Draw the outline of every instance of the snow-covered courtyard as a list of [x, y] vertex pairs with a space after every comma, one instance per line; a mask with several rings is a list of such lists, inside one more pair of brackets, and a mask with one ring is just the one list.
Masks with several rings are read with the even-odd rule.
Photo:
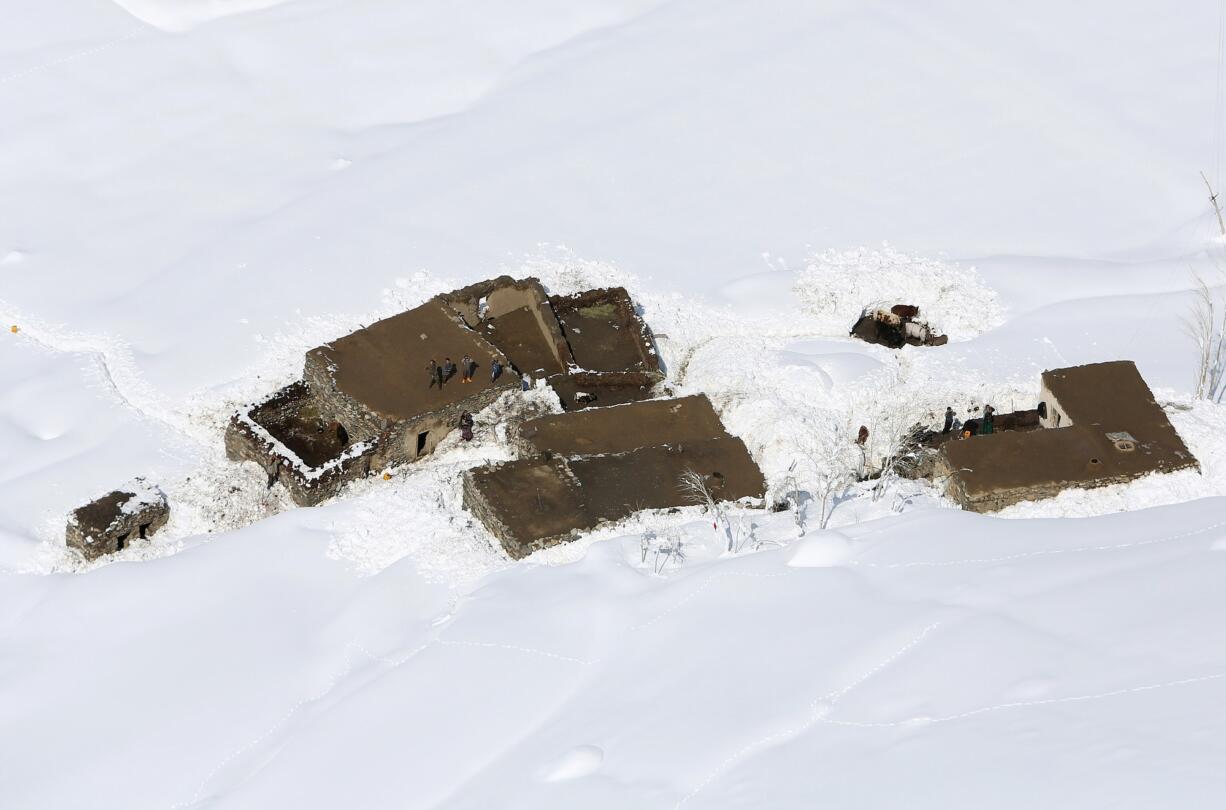
[[[0, 737], [0, 808], [239, 808], [1221, 808], [1226, 797], [1226, 406], [1197, 394], [1199, 352], [1189, 328], [1202, 278], [1216, 302], [1226, 293], [1226, 247], [1204, 185], [1226, 183], [1226, 2], [1027, 4], [674, 0], [349, 0], [64, 0], [14, 5], [0, 27]], [[859, 482], [840, 495], [824, 531], [810, 502], [804, 528], [793, 510], [733, 509], [734, 540], [699, 507], [644, 513], [515, 562], [462, 504], [461, 473], [509, 457], [505, 400], [477, 414], [474, 441], [450, 435], [428, 459], [361, 480], [319, 507], [298, 508], [253, 465], [228, 461], [221, 437], [233, 410], [301, 377], [304, 351], [454, 288], [499, 274], [539, 278], [552, 294], [625, 285], [649, 322], [670, 387], [679, 395], [705, 393], [763, 470], [771, 503], [796, 487], [811, 491], [860, 425], [871, 426], [868, 455], [916, 420], [937, 427], [945, 407], [1034, 408], [1042, 370], [1125, 358], [1134, 361], [1201, 467], [974, 515], [927, 481]], [[171, 503], [170, 522], [152, 539], [88, 564], [64, 547], [65, 519], [74, 508], [138, 476], [157, 483]], [[916, 304], [949, 344], [892, 350], [848, 338], [862, 307], [886, 301]], [[513, 396], [551, 403], [544, 387]]]

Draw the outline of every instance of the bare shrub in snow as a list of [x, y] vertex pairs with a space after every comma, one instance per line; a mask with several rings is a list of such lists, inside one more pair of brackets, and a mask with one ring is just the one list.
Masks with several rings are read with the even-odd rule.
[[753, 541], [755, 528], [752, 522], [730, 516], [723, 503], [719, 501], [711, 490], [704, 475], [692, 469], [688, 469], [681, 474], [678, 485], [683, 494], [695, 504], [703, 506], [708, 513], [712, 515], [715, 528], [723, 528], [727, 539], [726, 550], [732, 553], [739, 553], [748, 541]]
[[924, 427], [913, 420], [912, 414], [900, 409], [896, 411], [885, 411], [869, 430], [869, 439], [862, 448], [864, 465], [861, 477], [877, 479], [872, 491], [873, 502], [878, 501], [893, 481], [911, 471], [918, 464], [921, 451], [919, 439]]
[[1186, 330], [1195, 342], [1199, 351], [1196, 384], [1196, 398], [1219, 402], [1226, 391], [1226, 302], [1218, 289], [1211, 289], [1203, 278], [1196, 274], [1195, 279], [1197, 284], [1191, 309], [1184, 321]]
[[[816, 426], [799, 441], [803, 455], [791, 464], [787, 478], [788, 498], [792, 502], [798, 532], [803, 536], [807, 528], [809, 503], [817, 506], [818, 527], [823, 530], [827, 528], [837, 502], [844, 497], [858, 479], [858, 471], [862, 468], [863, 458], [858, 448], [850, 439], [851, 433], [850, 427], [830, 423], [824, 426]], [[801, 482], [809, 489], [807, 493], [800, 490]]]
[[860, 248], [846, 251], [828, 250], [812, 257], [798, 276], [794, 289], [804, 311], [820, 320], [823, 328], [837, 334], [845, 334], [866, 307], [874, 305], [912, 304], [920, 307], [920, 316], [935, 331], [946, 334], [953, 340], [967, 340], [1003, 322], [1003, 310], [994, 291], [983, 283], [976, 269], [933, 259], [910, 256], [884, 245], [879, 249]]

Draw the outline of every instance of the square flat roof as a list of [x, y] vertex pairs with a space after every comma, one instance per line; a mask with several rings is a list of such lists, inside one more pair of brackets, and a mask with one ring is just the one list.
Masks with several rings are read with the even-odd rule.
[[[509, 387], [518, 382], [506, 358], [475, 332], [463, 325], [449, 307], [436, 298], [416, 308], [380, 321], [310, 351], [307, 362], [324, 362], [338, 390], [386, 420], [394, 422], [416, 417], [459, 402], [490, 388]], [[478, 363], [473, 383], [463, 385], [459, 370], [441, 389], [431, 385], [427, 365], [432, 358], [442, 365], [447, 356], [458, 366], [466, 353]], [[491, 384], [491, 361], [496, 358], [503, 364], [504, 370], [498, 381]]]
[[526, 421], [519, 429], [519, 438], [528, 449], [537, 453], [548, 451], [562, 455], [588, 455], [626, 452], [637, 448], [666, 444], [678, 444], [728, 436], [707, 395], [694, 395], [683, 398], [641, 401], [627, 404], [550, 415]]

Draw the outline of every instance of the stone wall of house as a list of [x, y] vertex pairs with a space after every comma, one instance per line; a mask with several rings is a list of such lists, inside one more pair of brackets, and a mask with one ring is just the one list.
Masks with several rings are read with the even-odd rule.
[[253, 416], [265, 417], [273, 413], [289, 415], [311, 397], [311, 390], [303, 383], [299, 382], [280, 390], [264, 400], [239, 411], [231, 417], [224, 439], [227, 456], [234, 461], [251, 461], [265, 471], [270, 485], [279, 482], [284, 486], [297, 505], [311, 506], [336, 495], [346, 483], [367, 476], [372, 468], [372, 461], [379, 447], [378, 439], [369, 439], [353, 443], [335, 458], [317, 467], [311, 467], [287, 446], [262, 427]]
[[932, 475], [937, 480], [946, 479], [946, 495], [956, 502], [965, 510], [980, 513], [998, 512], [1016, 503], [1041, 500], [1055, 497], [1067, 489], [1090, 489], [1125, 483], [1149, 473], [1119, 474], [1093, 479], [1073, 481], [1048, 481], [1024, 487], [1001, 488], [973, 497], [968, 495], [958, 476], [953, 475], [946, 458], [938, 454]]
[[137, 479], [132, 486], [111, 492], [77, 509], [70, 515], [66, 526], [65, 539], [66, 545], [91, 561], [120, 550], [133, 542], [149, 539], [168, 522], [170, 510], [165, 493], [141, 479]]
[[352, 397], [337, 389], [332, 362], [326, 357], [324, 346], [309, 351], [305, 358], [303, 378], [325, 420], [334, 420], [345, 426], [353, 440], [358, 441], [373, 439], [383, 433], [390, 425]]
[[[380, 450], [372, 457], [372, 468], [377, 469], [410, 463], [433, 452], [440, 441], [459, 427], [459, 420], [464, 411], [474, 414], [490, 405], [505, 393], [519, 388], [519, 381], [512, 375], [506, 374], [498, 385], [489, 387], [465, 399], [431, 412], [392, 425], [379, 437]], [[418, 454], [418, 437], [423, 433], [427, 433], [426, 444]]]

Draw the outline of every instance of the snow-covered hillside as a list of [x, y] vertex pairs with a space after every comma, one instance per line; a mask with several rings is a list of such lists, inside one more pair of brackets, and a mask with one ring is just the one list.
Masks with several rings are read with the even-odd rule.
[[[1222, 288], [1223, 247], [1199, 172], [1223, 188], [1223, 4], [1028, 3], [663, 0], [454, 0], [66, 0], [11, 9], [0, 34], [0, 586], [0, 808], [398, 808], [1219, 807], [1226, 799], [1224, 722], [1215, 709], [1226, 697], [1226, 409], [1194, 398], [1196, 353], [1185, 327], [1197, 273]], [[357, 484], [321, 508], [297, 509], [255, 469], [226, 461], [220, 437], [231, 409], [299, 377], [304, 350], [452, 288], [501, 272], [539, 277], [555, 293], [620, 283], [641, 303], [677, 393], [705, 392], [766, 473], [772, 492], [858, 426], [936, 419], [946, 405], [1032, 405], [1043, 368], [1133, 358], [1203, 469], [1016, 506], [995, 517], [961, 512], [929, 485], [896, 481], [880, 498], [859, 487], [836, 505], [830, 531], [799, 534], [791, 514], [746, 510], [737, 553], [698, 509], [645, 515], [513, 564], [460, 505], [459, 472], [508, 455], [496, 408], [477, 416], [477, 441], [447, 440], [429, 461]], [[62, 548], [69, 510], [140, 474], [159, 484], [172, 501], [172, 522], [150, 543], [86, 566]], [[861, 306], [889, 297], [920, 304], [949, 345], [893, 352], [846, 338]], [[653, 550], [666, 537], [682, 539], [683, 561]]]

